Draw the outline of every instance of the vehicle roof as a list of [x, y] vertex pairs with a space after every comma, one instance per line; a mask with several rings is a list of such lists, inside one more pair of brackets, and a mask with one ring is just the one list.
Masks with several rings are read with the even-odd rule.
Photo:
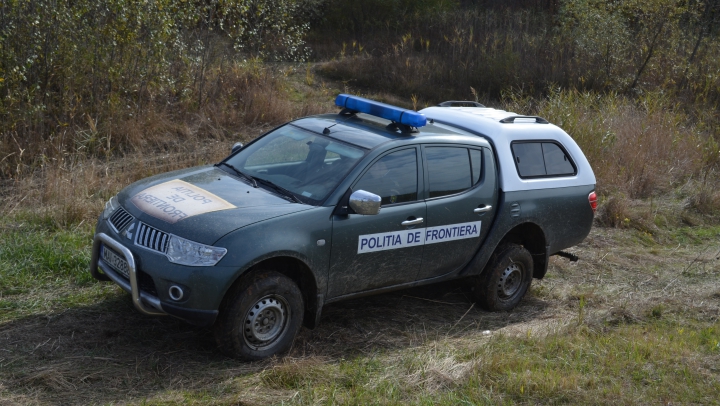
[[[563, 139], [570, 136], [560, 128], [545, 121], [537, 122], [535, 117], [525, 116], [499, 109], [471, 107], [429, 107], [420, 111], [430, 120], [450, 125], [456, 130], [464, 130], [473, 134], [482, 136], [490, 140], [495, 144], [502, 144], [509, 140], [526, 139], [530, 137], [536, 139]], [[515, 122], [501, 122], [508, 117], [517, 117]]]
[[403, 133], [386, 128], [392, 121], [363, 113], [351, 114], [353, 115], [327, 114], [302, 118], [292, 122], [293, 125], [318, 133], [323, 134], [325, 129], [329, 130], [326, 136], [364, 148], [371, 149], [391, 141], [406, 142], [410, 143], [421, 141], [437, 142], [448, 141], [462, 142], [463, 140], [475, 144], [486, 144], [485, 140], [479, 139], [475, 136], [443, 126], [439, 126], [432, 123], [420, 128], [417, 132], [409, 133]]
[[[533, 118], [519, 118], [510, 123], [504, 123], [500, 120], [519, 115], [513, 112], [490, 108], [470, 107], [430, 107], [419, 111], [426, 116], [429, 121], [434, 121], [437, 126], [442, 126], [466, 134], [472, 134], [483, 137], [491, 141], [496, 151], [500, 168], [500, 188], [505, 192], [590, 185], [594, 185], [596, 181], [594, 174], [584, 154], [573, 138], [560, 128], [544, 121], [539, 123]], [[511, 142], [522, 140], [555, 140], [561, 143], [578, 168], [575, 176], [556, 177], [529, 179], [521, 179], [518, 175], [511, 149]]]

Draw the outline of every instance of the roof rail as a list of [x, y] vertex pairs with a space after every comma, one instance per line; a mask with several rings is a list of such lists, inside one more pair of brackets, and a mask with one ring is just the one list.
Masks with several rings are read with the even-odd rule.
[[500, 120], [501, 123], [514, 123], [515, 119], [534, 119], [536, 123], [545, 124], [549, 124], [549, 122], [545, 119], [541, 117], [537, 116], [529, 116], [515, 115], [517, 116], [512, 116], [504, 118], [505, 119]]
[[456, 106], [459, 107], [477, 107], [482, 108], [487, 107], [482, 104], [474, 101], [457, 101], [451, 100], [453, 101], [446, 101], [438, 104], [439, 107], [452, 107]]

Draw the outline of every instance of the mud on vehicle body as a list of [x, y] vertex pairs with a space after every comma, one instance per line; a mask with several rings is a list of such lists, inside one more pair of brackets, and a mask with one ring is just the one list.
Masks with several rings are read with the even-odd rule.
[[287, 351], [302, 325], [312, 328], [319, 322], [323, 305], [344, 299], [459, 278], [469, 278], [479, 305], [488, 310], [510, 310], [522, 300], [532, 280], [545, 276], [549, 257], [584, 240], [590, 230], [596, 205], [595, 178], [585, 156], [569, 135], [541, 118], [523, 116], [467, 102], [448, 102], [416, 112], [353, 96], [339, 95], [336, 101], [342, 112], [296, 119], [261, 136], [245, 146], [235, 145], [231, 154], [219, 164], [161, 174], [133, 183], [108, 202], [96, 225], [91, 272], [96, 279], [115, 282], [131, 294], [136, 309], [148, 315], [171, 315], [201, 326], [213, 326], [219, 348], [232, 357], [258, 359]]

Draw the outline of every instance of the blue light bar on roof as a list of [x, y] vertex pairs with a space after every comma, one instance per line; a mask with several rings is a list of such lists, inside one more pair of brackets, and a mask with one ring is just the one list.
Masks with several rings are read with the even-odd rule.
[[421, 127], [426, 125], [426, 117], [421, 113], [415, 111], [402, 108], [371, 100], [356, 96], [344, 94], [339, 94], [336, 98], [335, 103], [337, 106], [387, 119], [398, 123], [413, 127]]

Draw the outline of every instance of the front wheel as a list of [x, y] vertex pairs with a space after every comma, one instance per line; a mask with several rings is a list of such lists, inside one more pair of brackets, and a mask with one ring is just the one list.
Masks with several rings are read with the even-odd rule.
[[293, 281], [280, 273], [266, 270], [247, 277], [230, 295], [219, 315], [215, 328], [215, 337], [220, 350], [231, 357], [253, 360], [259, 360], [289, 350], [302, 324], [304, 306], [301, 292]]
[[473, 291], [477, 303], [483, 308], [490, 311], [503, 311], [510, 310], [517, 306], [526, 293], [532, 281], [533, 269], [533, 263], [532, 256], [528, 250], [521, 246], [514, 244], [508, 244], [497, 249], [482, 274], [478, 277]]

